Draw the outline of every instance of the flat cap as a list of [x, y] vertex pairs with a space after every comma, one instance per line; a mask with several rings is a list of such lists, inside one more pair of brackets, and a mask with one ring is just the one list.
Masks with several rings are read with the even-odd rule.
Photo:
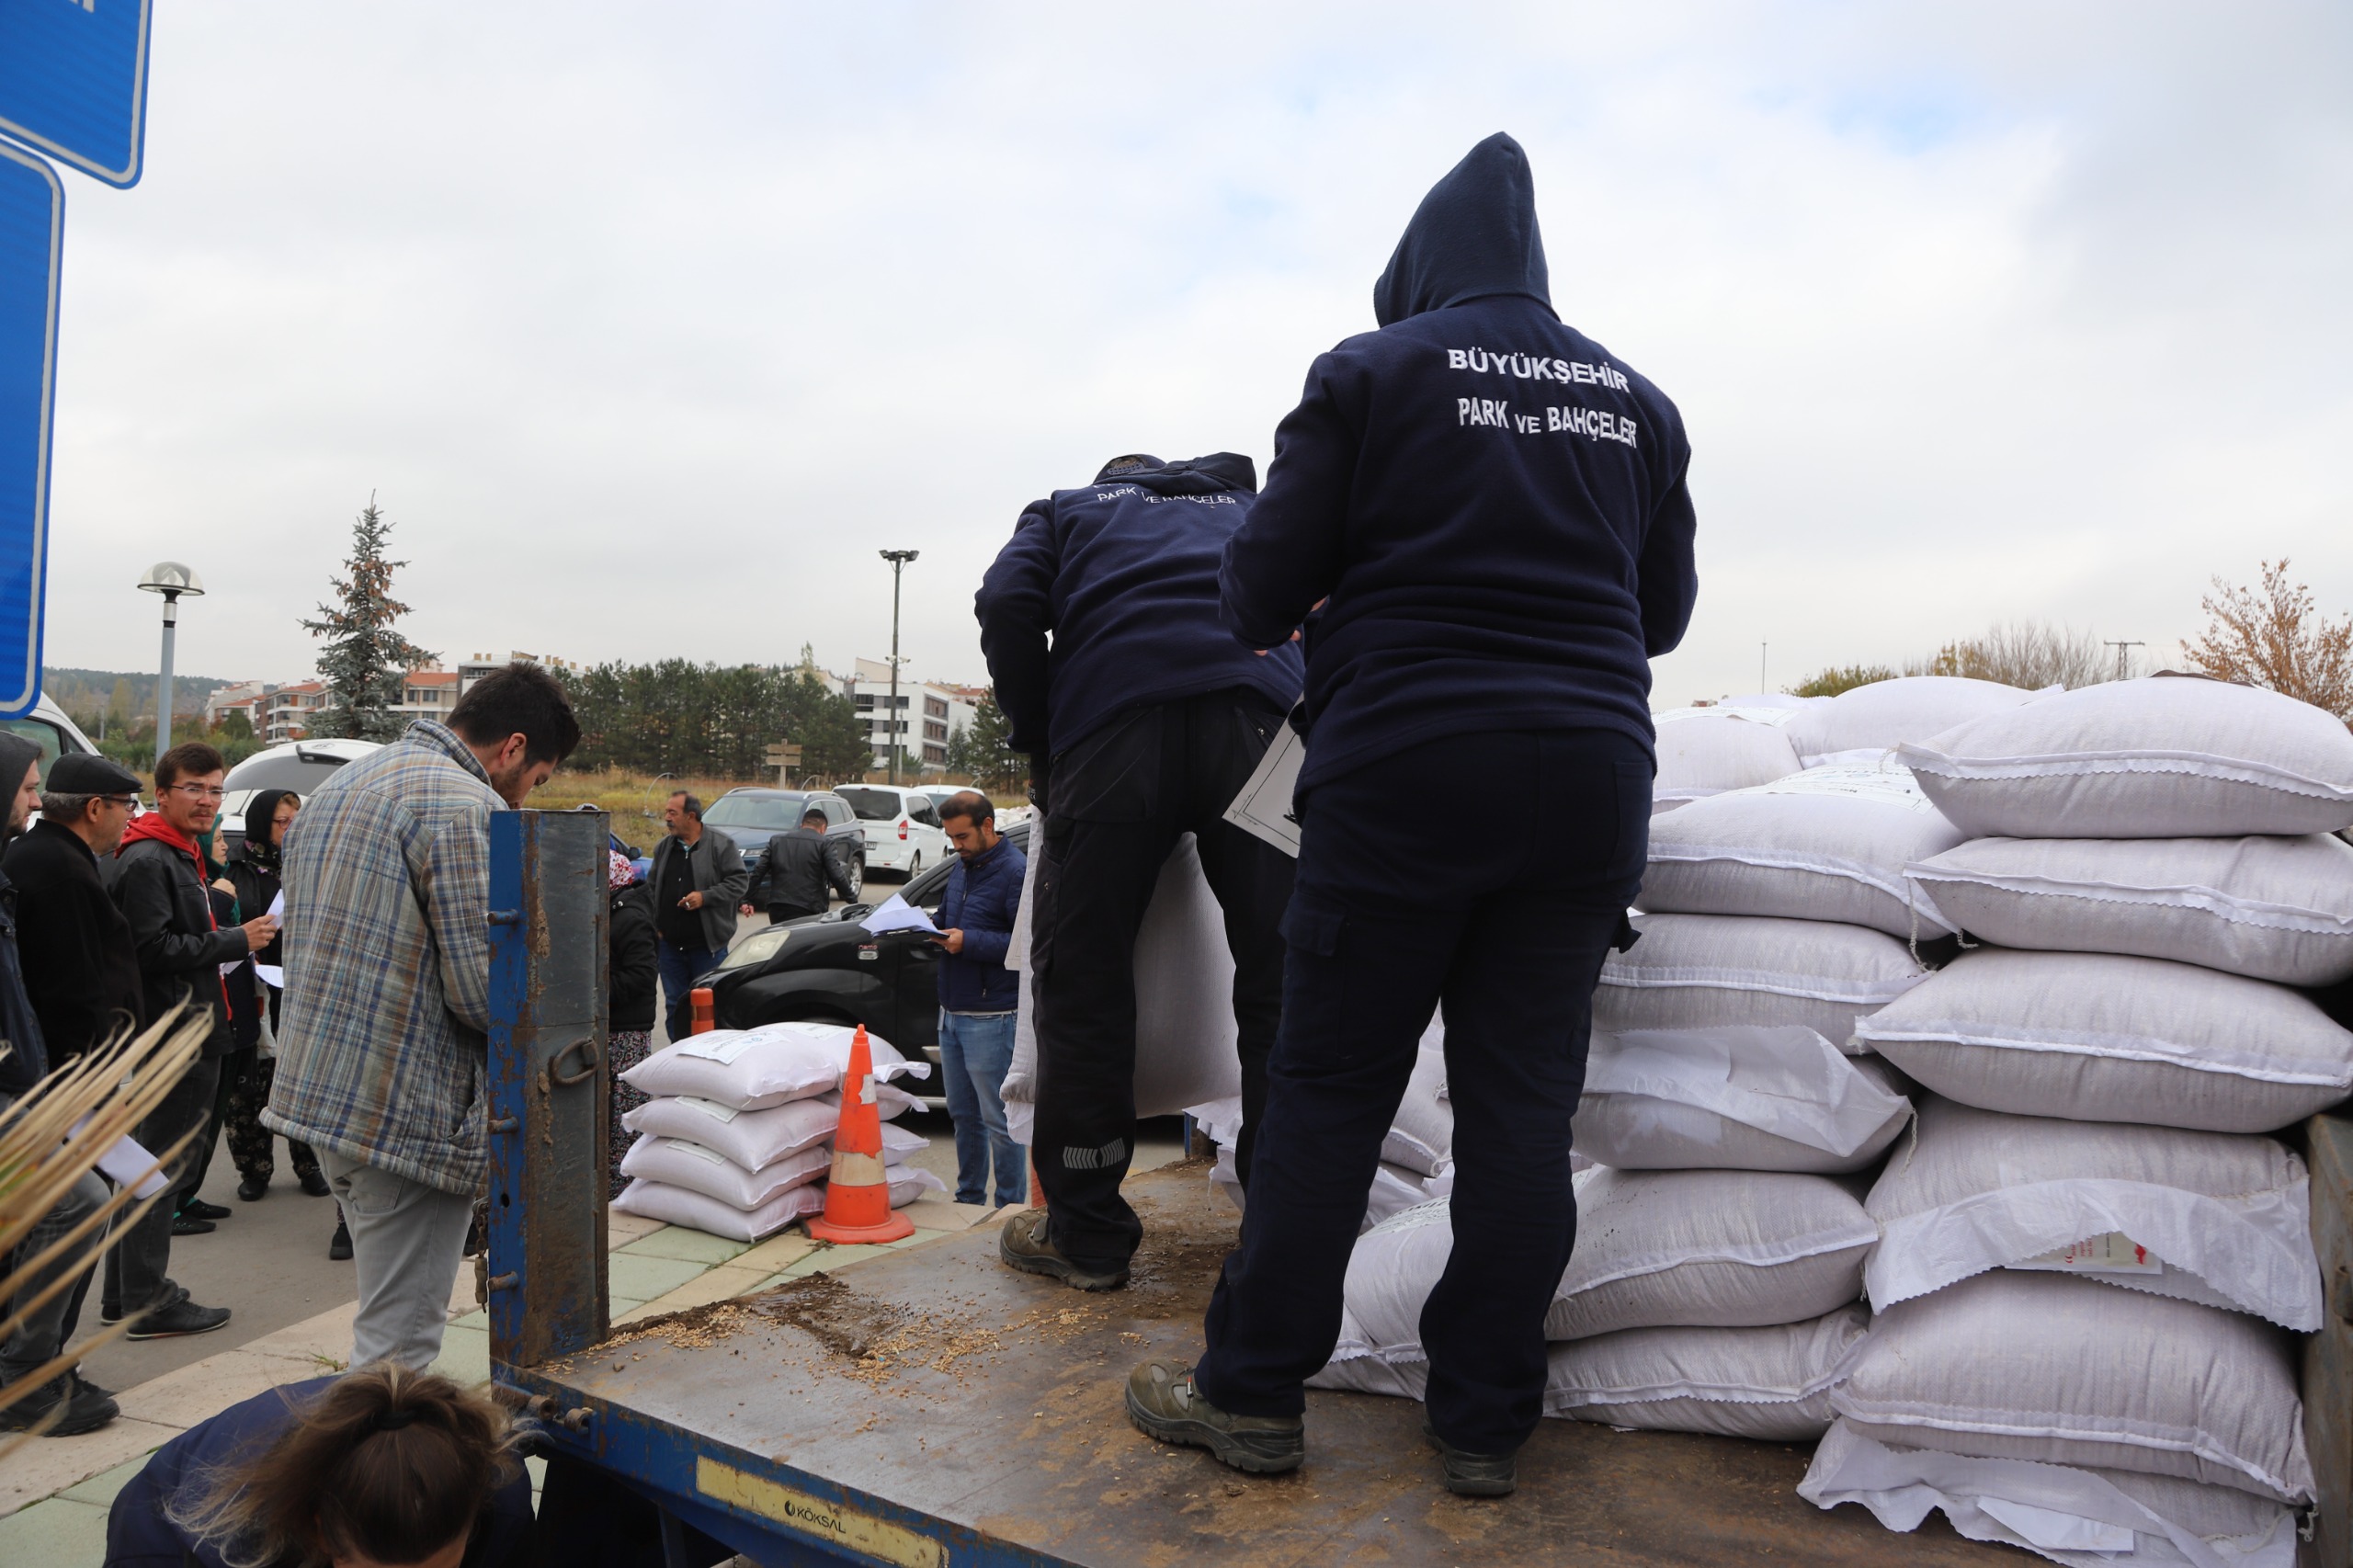
[[136, 794], [142, 787], [139, 776], [111, 760], [93, 754], [70, 752], [61, 755], [51, 767], [44, 787], [46, 792], [61, 794]]

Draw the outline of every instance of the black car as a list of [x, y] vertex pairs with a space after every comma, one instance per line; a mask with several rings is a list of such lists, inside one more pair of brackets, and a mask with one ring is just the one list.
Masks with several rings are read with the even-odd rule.
[[843, 862], [847, 866], [853, 898], [862, 890], [864, 876], [864, 840], [862, 831], [847, 801], [830, 791], [750, 788], [732, 789], [707, 807], [703, 818], [704, 827], [722, 830], [737, 846], [746, 869], [756, 880], [770, 837], [797, 829], [805, 812], [813, 807], [824, 812], [827, 819], [826, 838], [837, 841]]
[[[938, 1007], [937, 969], [942, 950], [922, 933], [903, 931], [873, 936], [859, 923], [872, 906], [854, 903], [825, 915], [808, 916], [755, 933], [740, 941], [706, 982], [714, 992], [714, 1022], [722, 1028], [747, 1028], [772, 1022], [813, 1019], [864, 1025], [913, 1060], [936, 1060]], [[926, 869], [900, 890], [900, 897], [937, 918], [953, 860]], [[1008, 825], [1003, 836], [1026, 852], [1030, 823]]]

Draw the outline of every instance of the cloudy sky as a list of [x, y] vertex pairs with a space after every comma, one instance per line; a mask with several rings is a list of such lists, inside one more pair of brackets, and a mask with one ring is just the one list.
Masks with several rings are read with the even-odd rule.
[[2353, 607], [2353, 9], [2328, 4], [1215, 6], [182, 3], [158, 7], [144, 180], [126, 193], [70, 175], [48, 660], [100, 668], [153, 665], [155, 603], [131, 585], [155, 557], [193, 563], [214, 591], [183, 615], [180, 668], [210, 676], [300, 678], [315, 654], [295, 620], [318, 598], [371, 491], [395, 522], [415, 639], [449, 656], [513, 647], [583, 659], [790, 661], [805, 641], [831, 665], [887, 651], [890, 546], [923, 551], [907, 575], [905, 647], [920, 675], [982, 680], [970, 595], [1023, 504], [1125, 450], [1269, 452], [1312, 356], [1370, 323], [1370, 286], [1422, 191], [1483, 134], [1507, 129], [1530, 150], [1559, 311], [1677, 399], [1694, 441], [1703, 596], [1686, 647], [1658, 664], [1658, 701], [1752, 689], [1838, 661], [1897, 661], [2005, 619], [2040, 618], [2172, 653], [2208, 583], [2286, 553], [2330, 607]]

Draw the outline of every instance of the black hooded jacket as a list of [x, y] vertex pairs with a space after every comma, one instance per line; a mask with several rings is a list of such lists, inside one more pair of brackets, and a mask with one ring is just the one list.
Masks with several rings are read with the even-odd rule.
[[[12, 1098], [24, 1093], [47, 1074], [51, 1065], [38, 1018], [25, 986], [23, 960], [18, 949], [18, 903], [17, 892], [5, 874], [0, 874], [0, 1040], [6, 1043], [6, 1054], [0, 1054], [0, 1095]], [[31, 767], [40, 760], [40, 747], [19, 736], [0, 730], [0, 823]]]
[[1688, 444], [1674, 403], [1601, 346], [1561, 324], [1552, 306], [1527, 158], [1516, 142], [1501, 133], [1480, 143], [1425, 198], [1374, 290], [1379, 331], [1349, 338], [1314, 361], [1300, 404], [1280, 424], [1267, 487], [1226, 548], [1220, 577], [1223, 622], [1247, 647], [1273, 647], [1306, 621], [1306, 699], [1311, 734], [1301, 790], [1433, 737], [1497, 730], [1615, 729], [1651, 745], [1648, 660], [1680, 642], [1697, 595]]

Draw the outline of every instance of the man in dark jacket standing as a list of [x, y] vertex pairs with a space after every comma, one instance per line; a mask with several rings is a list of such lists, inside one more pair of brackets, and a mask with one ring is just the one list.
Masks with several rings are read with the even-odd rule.
[[797, 829], [770, 837], [758, 873], [752, 878], [740, 911], [747, 916], [763, 905], [772, 924], [824, 913], [830, 905], [829, 892], [838, 893], [846, 902], [854, 900], [857, 892], [842, 864], [842, 854], [835, 841], [827, 836], [828, 823], [824, 812], [813, 807], [803, 813]]
[[106, 757], [71, 752], [57, 758], [41, 798], [41, 815], [8, 849], [1, 864], [17, 890], [26, 988], [40, 1021], [52, 1066], [64, 1064], [121, 1029], [137, 1030], [142, 1015], [142, 985], [130, 926], [108, 892], [100, 871], [101, 859], [110, 863], [137, 804], [139, 777]]
[[683, 1040], [688, 1031], [691, 990], [726, 956], [749, 877], [731, 835], [705, 831], [700, 800], [688, 791], [676, 791], [668, 800], [664, 816], [671, 831], [654, 847], [648, 879], [656, 922], [658, 963], [665, 997], [667, 1032], [672, 1040]]
[[1001, 1089], [1012, 1060], [1017, 1011], [1017, 979], [1004, 964], [1027, 872], [1027, 857], [995, 832], [993, 804], [976, 790], [955, 794], [939, 808], [943, 824], [957, 851], [937, 921], [943, 934], [935, 939], [945, 950], [938, 975], [938, 1037], [945, 1094], [953, 1120], [958, 1159], [956, 1202], [979, 1205], [989, 1200], [991, 1160], [995, 1161], [995, 1202], [1001, 1207], [1020, 1203], [1027, 1198], [1027, 1153], [1009, 1133]]
[[[1150, 1362], [1131, 1377], [1127, 1404], [1138, 1426], [1164, 1440], [1196, 1443], [1245, 1471], [1288, 1471], [1303, 1458], [1302, 1381], [1327, 1360], [1340, 1324], [1343, 1278], [1377, 1161], [1432, 1010], [1443, 1002], [1457, 1162], [1450, 1260], [1422, 1312], [1429, 1422], [1451, 1491], [1497, 1496], [1514, 1486], [1514, 1455], [1540, 1418], [1547, 1359], [1541, 1323], [1575, 1238], [1569, 1134], [1585, 1073], [1592, 993], [1607, 952], [1632, 939], [1624, 915], [1644, 867], [1653, 758], [1648, 661], [1677, 645], [1697, 596], [1688, 447], [1675, 405], [1604, 347], [1562, 324], [1552, 308], [1526, 154], [1501, 134], [1481, 143], [1427, 196], [1374, 291], [1380, 331], [1349, 339], [1313, 364], [1301, 404], [1281, 423], [1268, 489], [1227, 550], [1222, 578], [1225, 621], [1249, 648], [1280, 646], [1306, 621], [1308, 748], [1297, 795], [1302, 827], [1283, 1017], [1240, 1246], [1223, 1267], [1198, 1368]], [[1392, 831], [1400, 781], [1472, 775], [1514, 779], [1539, 835], [1399, 835]]]
[[[155, 766], [157, 810], [131, 822], [112, 867], [110, 892], [131, 929], [142, 979], [143, 1023], [153, 1023], [183, 1001], [211, 1016], [214, 1024], [201, 1058], [140, 1126], [142, 1145], [160, 1152], [207, 1123], [215, 1103], [222, 1059], [233, 1047], [221, 967], [269, 944], [278, 922], [266, 913], [222, 929], [216, 923], [197, 838], [213, 825], [222, 797], [224, 763], [213, 747], [188, 742], [166, 751]], [[176, 1336], [215, 1330], [229, 1321], [230, 1309], [200, 1307], [167, 1277], [176, 1208], [194, 1192], [193, 1180], [204, 1151], [192, 1144], [168, 1172], [175, 1188], [124, 1233], [114, 1248], [107, 1305], [120, 1314], [144, 1314], [128, 1334], [133, 1339]]]
[[1048, 1208], [1015, 1217], [1000, 1233], [1006, 1264], [1093, 1290], [1123, 1285], [1142, 1224], [1118, 1190], [1134, 1149], [1134, 942], [1164, 863], [1185, 833], [1195, 834], [1203, 874], [1222, 909], [1235, 971], [1233, 992], [1247, 1139], [1253, 1139], [1281, 1006], [1281, 913], [1291, 893], [1292, 861], [1277, 848], [1222, 820], [1301, 689], [1302, 665], [1288, 645], [1261, 656], [1240, 645], [1219, 621], [1216, 574], [1224, 547], [1256, 500], [1256, 471], [1246, 456], [1221, 453], [1176, 463], [1137, 454], [1112, 460], [1091, 484], [1031, 504], [985, 576], [976, 601], [984, 652], [1014, 748], [1029, 754], [1042, 817], [1030, 970], [1040, 1060], [1033, 1159]]

